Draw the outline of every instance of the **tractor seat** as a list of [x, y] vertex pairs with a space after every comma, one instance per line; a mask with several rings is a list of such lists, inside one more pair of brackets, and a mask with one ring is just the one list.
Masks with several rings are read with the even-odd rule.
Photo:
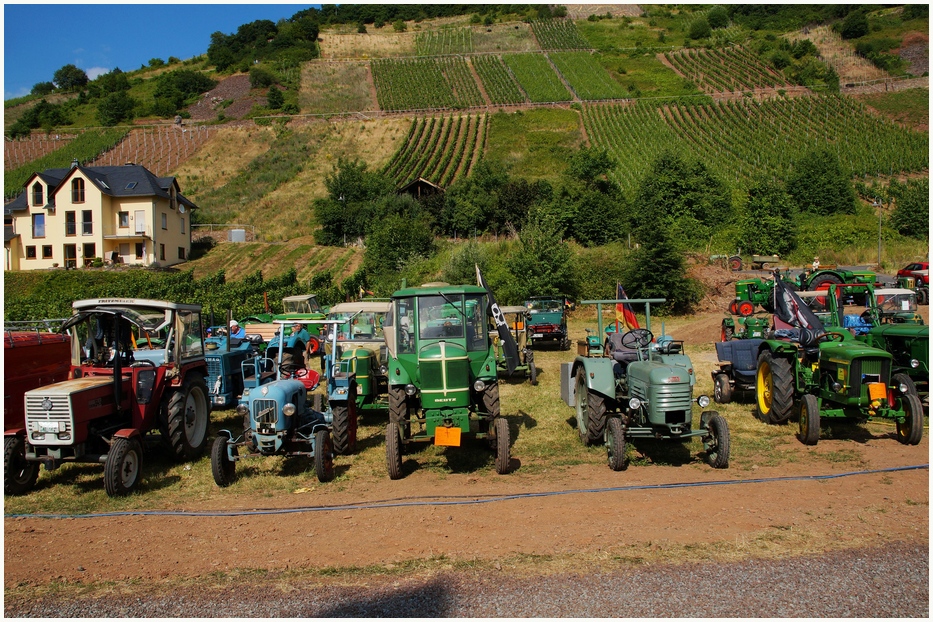
[[720, 362], [731, 362], [735, 376], [745, 378], [754, 378], [756, 374], [758, 350], [763, 340], [759, 339], [748, 339], [746, 340], [734, 340], [716, 343], [717, 356]]
[[639, 360], [639, 354], [637, 350], [628, 348], [622, 345], [622, 340], [623, 334], [617, 332], [611, 334], [608, 340], [608, 348], [609, 354], [612, 359], [620, 364], [622, 374], [626, 372], [629, 363]]
[[257, 346], [263, 343], [263, 338], [261, 334], [251, 334], [247, 333], [245, 339], [249, 341], [252, 344]]

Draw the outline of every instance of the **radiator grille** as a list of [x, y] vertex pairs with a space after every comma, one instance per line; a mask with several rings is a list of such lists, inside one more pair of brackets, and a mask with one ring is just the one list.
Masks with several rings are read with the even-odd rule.
[[278, 419], [278, 406], [275, 400], [266, 400], [257, 400], [253, 402], [253, 409], [252, 416], [257, 426], [275, 426]]

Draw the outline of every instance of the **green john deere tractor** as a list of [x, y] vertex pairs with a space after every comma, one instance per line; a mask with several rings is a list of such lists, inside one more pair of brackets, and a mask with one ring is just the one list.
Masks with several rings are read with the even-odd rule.
[[508, 423], [500, 414], [499, 390], [496, 357], [489, 329], [487, 289], [477, 286], [448, 286], [444, 285], [402, 289], [393, 293], [391, 310], [386, 318], [384, 330], [388, 354], [388, 382], [389, 423], [386, 429], [387, 470], [391, 479], [402, 478], [402, 451], [409, 443], [430, 442], [440, 446], [460, 446], [465, 436], [486, 440], [495, 453], [495, 467], [498, 474], [508, 473], [510, 440]]
[[[827, 268], [818, 270], [804, 270], [792, 277], [787, 270], [780, 278], [797, 291], [815, 291], [826, 290], [832, 284], [855, 283], [874, 284], [876, 279], [875, 272], [863, 270], [845, 270], [834, 268]], [[754, 278], [735, 281], [735, 298], [730, 304], [728, 309], [731, 314], [746, 317], [752, 315], [758, 305], [770, 313], [774, 313], [774, 280]]]

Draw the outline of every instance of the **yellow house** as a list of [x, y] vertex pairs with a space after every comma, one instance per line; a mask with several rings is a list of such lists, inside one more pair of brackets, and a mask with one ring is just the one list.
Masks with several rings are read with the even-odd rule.
[[75, 162], [69, 169], [51, 169], [32, 175], [25, 185], [25, 191], [5, 206], [4, 270], [22, 270], [87, 267], [99, 258], [107, 263], [118, 263], [148, 266], [170, 266], [188, 260], [191, 244], [191, 213], [197, 206], [183, 196], [174, 177], [157, 177], [143, 166], [131, 164], [120, 166], [84, 167]]

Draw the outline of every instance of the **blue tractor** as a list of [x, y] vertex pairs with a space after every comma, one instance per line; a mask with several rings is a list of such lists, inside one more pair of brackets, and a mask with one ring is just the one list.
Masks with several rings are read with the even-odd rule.
[[242, 366], [245, 361], [258, 355], [263, 342], [260, 334], [247, 335], [245, 339], [231, 338], [228, 326], [221, 325], [208, 328], [208, 336], [204, 339], [205, 349], [205, 358], [208, 368], [208, 375], [206, 379], [212, 405], [218, 409], [227, 409], [235, 406], [244, 388]]
[[[279, 349], [276, 361], [262, 355], [249, 358], [242, 362], [243, 393], [236, 410], [244, 419], [243, 433], [237, 436], [223, 429], [213, 443], [211, 454], [212, 473], [216, 484], [222, 487], [230, 485], [235, 479], [235, 462], [248, 457], [279, 455], [291, 457], [305, 457], [313, 459], [317, 478], [324, 483], [334, 478], [334, 446], [331, 435], [331, 415], [313, 407], [309, 394], [318, 386], [319, 374], [313, 370], [295, 368], [293, 364], [283, 362], [283, 353]], [[278, 325], [289, 322], [277, 320]], [[246, 452], [240, 456], [241, 449]]]

